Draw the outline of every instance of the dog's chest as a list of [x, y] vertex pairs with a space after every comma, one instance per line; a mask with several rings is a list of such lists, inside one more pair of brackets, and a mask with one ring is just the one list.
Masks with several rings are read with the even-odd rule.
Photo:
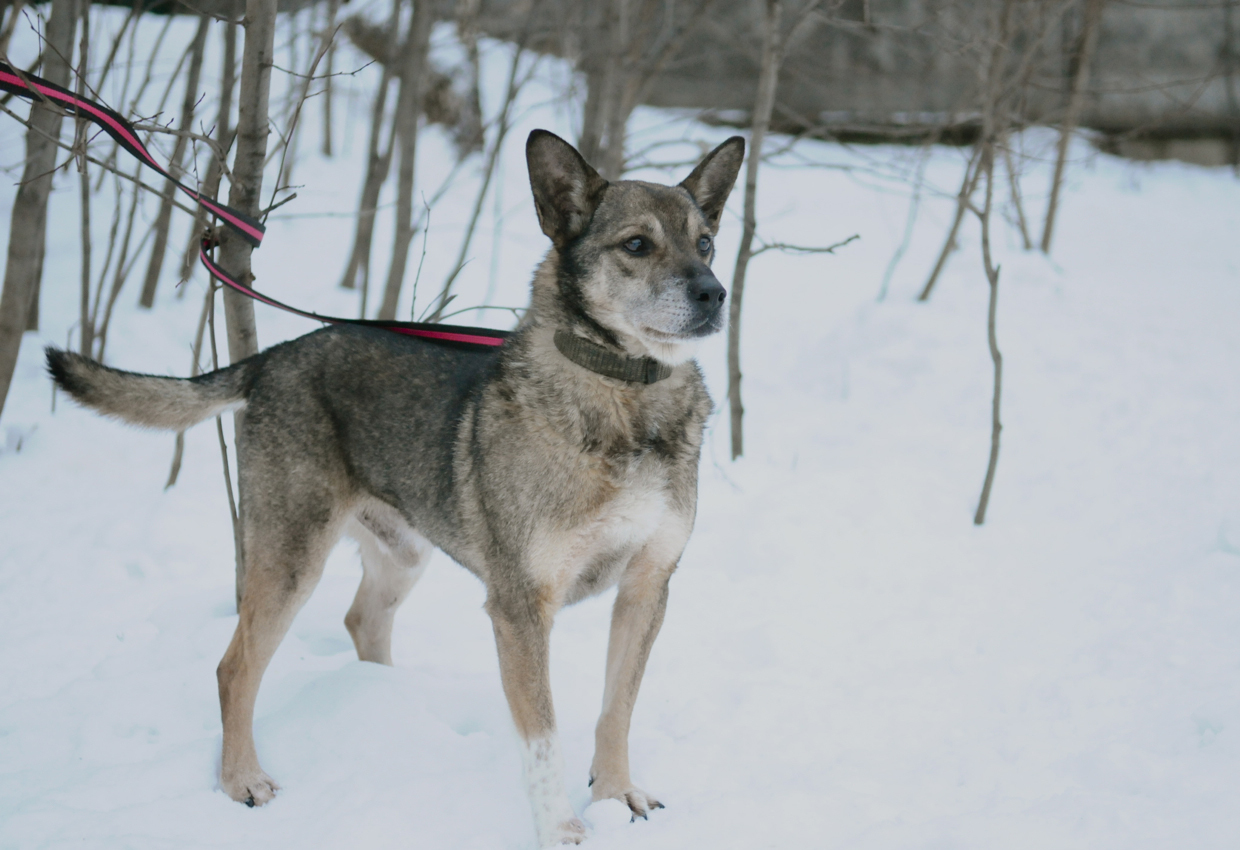
[[567, 604], [602, 591], [615, 584], [626, 565], [667, 523], [669, 516], [669, 502], [666, 477], [656, 465], [640, 465], [628, 471], [601, 504], [567, 528], [549, 519], [543, 539], [542, 563], [532, 565], [542, 581], [551, 586]]

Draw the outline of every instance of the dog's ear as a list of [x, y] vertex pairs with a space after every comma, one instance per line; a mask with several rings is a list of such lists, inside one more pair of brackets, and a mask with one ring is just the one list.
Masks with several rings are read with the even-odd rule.
[[704, 213], [713, 231], [717, 230], [726, 201], [735, 183], [745, 152], [745, 140], [739, 136], [733, 136], [709, 153], [679, 185], [690, 193]]
[[589, 223], [608, 184], [571, 145], [552, 133], [541, 129], [531, 132], [526, 147], [528, 170], [537, 213], [541, 228], [557, 247], [562, 247], [581, 234]]

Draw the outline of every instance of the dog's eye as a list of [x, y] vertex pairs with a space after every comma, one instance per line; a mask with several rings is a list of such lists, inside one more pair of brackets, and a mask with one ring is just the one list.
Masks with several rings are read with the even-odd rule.
[[622, 247], [629, 253], [636, 256], [643, 256], [649, 253], [650, 249], [650, 244], [645, 238], [639, 237], [634, 237], [622, 243]]
[[712, 240], [710, 236], [702, 236], [698, 241], [698, 249], [701, 254], [706, 254], [711, 250], [712, 244]]

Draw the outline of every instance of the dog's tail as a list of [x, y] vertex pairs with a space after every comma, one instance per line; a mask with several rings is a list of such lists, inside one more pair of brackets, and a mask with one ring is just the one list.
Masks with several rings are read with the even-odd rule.
[[81, 355], [50, 346], [45, 349], [48, 370], [55, 383], [79, 403], [105, 415], [144, 427], [179, 431], [225, 411], [243, 406], [250, 387], [261, 366], [261, 354], [220, 370], [187, 379], [140, 374], [114, 369]]

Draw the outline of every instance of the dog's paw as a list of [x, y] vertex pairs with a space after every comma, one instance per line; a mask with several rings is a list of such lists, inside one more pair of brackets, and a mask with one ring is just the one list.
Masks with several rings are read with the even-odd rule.
[[540, 845], [544, 848], [556, 847], [566, 845], [578, 845], [587, 838], [588, 834], [584, 823], [578, 818], [572, 817], [557, 824], [541, 837]]
[[592, 780], [590, 784], [593, 792], [593, 801], [597, 802], [604, 799], [615, 799], [626, 804], [631, 812], [631, 820], [635, 821], [638, 817], [648, 819], [649, 812], [655, 809], [661, 809], [665, 806], [652, 796], [632, 785], [625, 786], [616, 784], [610, 784]]
[[232, 799], [251, 807], [261, 806], [273, 799], [280, 787], [273, 779], [259, 768], [253, 771], [226, 778], [221, 778], [221, 787]]

